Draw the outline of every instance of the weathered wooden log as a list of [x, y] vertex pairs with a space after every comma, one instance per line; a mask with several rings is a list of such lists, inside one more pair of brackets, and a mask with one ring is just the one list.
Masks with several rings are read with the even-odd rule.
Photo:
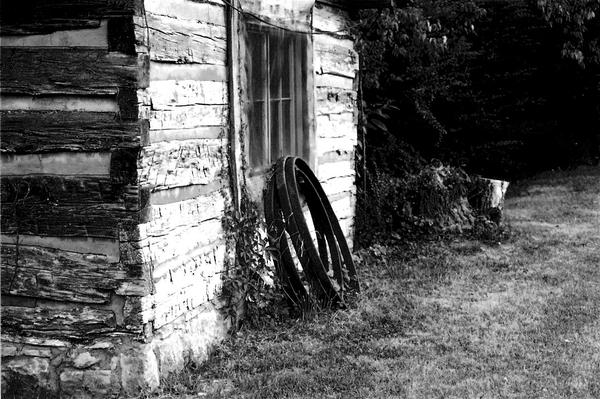
[[227, 122], [228, 109], [226, 105], [189, 105], [191, 106], [175, 107], [164, 110], [156, 110], [150, 111], [149, 121], [151, 129], [171, 129], [192, 128], [204, 126], [225, 126]]
[[4, 204], [26, 201], [30, 203], [42, 203], [46, 204], [65, 203], [75, 204], [121, 202], [120, 185], [116, 187], [109, 177], [96, 177], [48, 176], [40, 175], [38, 176], [5, 176], [1, 178], [0, 193], [0, 201]]
[[165, 15], [185, 20], [208, 22], [217, 25], [222, 26], [226, 26], [226, 14], [225, 3], [220, 0], [214, 0], [202, 2], [197, 1], [173, 0], [166, 2], [162, 0], [145, 0], [145, 6], [146, 12], [158, 15]]
[[224, 198], [219, 189], [218, 190], [210, 194], [177, 202], [152, 206], [149, 211], [150, 216], [145, 228], [148, 234], [155, 235], [164, 235], [177, 228], [184, 227], [198, 226], [203, 222], [212, 219], [219, 219], [224, 212], [225, 204]]
[[65, 111], [45, 112], [27, 111], [23, 112], [1, 112], [2, 124], [2, 138], [0, 147], [3, 152], [26, 153], [35, 153], [65, 151], [99, 151], [120, 148], [136, 148], [140, 146], [141, 137], [146, 133], [145, 124], [138, 122], [123, 122], [118, 120], [116, 113], [90, 112], [69, 112]]
[[313, 15], [313, 31], [323, 34], [326, 33], [332, 36], [339, 36], [343, 37], [350, 36], [349, 24], [350, 18], [347, 12], [338, 8], [324, 7], [318, 1]]
[[147, 13], [145, 22], [147, 21], [150, 38], [150, 59], [154, 61], [185, 63], [194, 63], [222, 65], [226, 64], [226, 27], [194, 21], [183, 20]]
[[219, 140], [190, 140], [179, 142], [171, 142], [144, 147], [141, 153], [138, 166], [139, 182], [141, 186], [149, 186], [156, 190], [200, 184], [209, 184], [217, 180], [223, 167], [221, 156], [221, 144]]
[[[9, 261], [2, 265], [2, 293], [29, 297], [71, 302], [96, 303], [106, 303], [110, 301], [111, 293], [125, 284], [139, 285], [142, 289], [144, 285], [139, 279], [138, 272], [111, 261], [105, 256], [101, 255], [76, 253], [47, 248], [18, 245], [18, 259], [14, 265]], [[9, 255], [17, 250], [17, 245], [3, 245], [3, 252]], [[5, 281], [4, 276], [10, 277]]]
[[116, 203], [90, 204], [53, 204], [49, 202], [43, 203], [29, 203], [25, 201], [13, 203], [1, 203], [2, 214], [1, 227], [4, 234], [23, 234], [66, 237], [82, 237], [119, 238], [119, 228], [133, 226], [139, 221], [141, 213], [124, 209], [124, 205]]
[[136, 186], [129, 186], [116, 182], [111, 177], [91, 176], [66, 176], [37, 175], [33, 176], [3, 176], [0, 180], [0, 202], [7, 205], [24, 203], [31, 204], [43, 204], [47, 206], [64, 205], [96, 205], [109, 204], [118, 209], [132, 211], [139, 211], [147, 206], [148, 195], [143, 190]]
[[116, 327], [116, 321], [115, 314], [110, 310], [95, 309], [87, 306], [74, 306], [64, 305], [64, 308], [25, 307], [19, 306], [2, 306], [2, 328], [3, 332], [27, 335], [34, 334], [40, 336], [54, 336], [64, 338], [85, 338], [96, 334], [114, 331]]
[[337, 88], [347, 90], [355, 90], [355, 79], [350, 78], [346, 76], [341, 76], [331, 73], [321, 73], [319, 70], [315, 75], [315, 87], [322, 87]]
[[316, 116], [333, 114], [350, 113], [351, 116], [356, 108], [357, 100], [357, 95], [356, 91], [350, 90], [343, 90], [327, 88], [317, 88], [315, 92], [316, 101], [317, 101]]
[[75, 94], [112, 95], [117, 94], [121, 87], [148, 87], [148, 78], [145, 73], [146, 69], [141, 65], [148, 60], [146, 55], [126, 55], [121, 53], [102, 50], [41, 49], [25, 48], [5, 48], [0, 55], [3, 69], [0, 79], [2, 93], [33, 94]]
[[174, 80], [166, 81], [152, 81], [147, 91], [150, 97], [151, 105], [153, 110], [167, 110], [175, 106], [187, 106], [203, 104], [208, 105], [226, 105], [228, 102], [228, 94], [227, 83], [218, 81]]
[[354, 49], [353, 40], [336, 38], [326, 35], [315, 36], [314, 48], [315, 52], [314, 65], [314, 70], [319, 74], [329, 74], [354, 79], [359, 68], [359, 60], [358, 55]]
[[82, 0], [78, 1], [66, 0], [47, 1], [43, 0], [22, 0], [18, 1], [3, 1], [0, 17], [0, 35], [25, 35], [49, 33], [60, 30], [91, 28], [99, 27], [101, 18], [130, 15], [134, 15], [136, 8], [140, 5], [134, 0]]

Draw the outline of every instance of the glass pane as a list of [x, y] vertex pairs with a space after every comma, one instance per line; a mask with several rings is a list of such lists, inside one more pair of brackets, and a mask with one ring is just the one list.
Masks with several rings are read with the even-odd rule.
[[282, 98], [289, 98], [291, 95], [291, 86], [293, 85], [294, 75], [293, 67], [294, 63], [294, 42], [295, 40], [294, 35], [289, 34], [285, 39], [284, 46], [283, 50], [281, 54], [282, 60]]
[[280, 141], [280, 136], [281, 106], [281, 102], [278, 100], [270, 100], [270, 141], [271, 157], [270, 161], [274, 162], [282, 155], [282, 151]]
[[282, 109], [283, 113], [282, 117], [283, 141], [283, 151], [285, 155], [297, 155], [296, 150], [296, 143], [295, 126], [292, 126], [292, 104], [291, 100], [282, 100]]
[[265, 79], [266, 69], [266, 47], [267, 43], [265, 34], [263, 33], [251, 31], [249, 34], [249, 55], [250, 59], [249, 66], [250, 95], [250, 99], [260, 99], [264, 100], [266, 83]]
[[250, 166], [254, 167], [263, 166], [265, 159], [265, 128], [264, 124], [265, 116], [265, 103], [261, 101], [256, 101], [252, 103], [249, 116], [249, 141], [250, 149], [249, 147]]
[[271, 99], [277, 99], [281, 97], [282, 60], [281, 53], [283, 43], [283, 39], [281, 36], [280, 30], [275, 30], [269, 36], [269, 48], [270, 82], [270, 95]]

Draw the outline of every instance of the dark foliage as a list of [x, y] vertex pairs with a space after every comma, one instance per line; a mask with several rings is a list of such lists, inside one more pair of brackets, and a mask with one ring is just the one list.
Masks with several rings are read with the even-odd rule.
[[[444, 164], [460, 167], [469, 173], [513, 181], [544, 169], [573, 166], [582, 163], [597, 163], [600, 159], [600, 6], [599, 0], [576, 2], [568, 0], [517, 0], [439, 1], [415, 0], [399, 4], [391, 9], [361, 11], [357, 33], [362, 59], [362, 91], [364, 118], [362, 132], [366, 164], [359, 190], [359, 227], [373, 232], [376, 224], [388, 235], [399, 226], [393, 222], [406, 209], [407, 187], [432, 159], [440, 159]], [[372, 237], [371, 232], [361, 237]]]

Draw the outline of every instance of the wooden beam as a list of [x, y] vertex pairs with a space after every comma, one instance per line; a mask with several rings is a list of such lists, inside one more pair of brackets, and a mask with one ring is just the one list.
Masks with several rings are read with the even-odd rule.
[[147, 13], [148, 32], [150, 36], [150, 59], [154, 61], [184, 63], [197, 63], [202, 64], [225, 65], [226, 61], [226, 32], [225, 27], [195, 21], [183, 20]]
[[119, 230], [123, 228], [131, 228], [140, 222], [139, 218], [140, 212], [125, 209], [124, 205], [118, 203], [84, 204], [61, 203], [55, 204], [49, 201], [45, 203], [32, 203], [26, 201], [11, 203], [1, 203], [2, 212], [1, 229], [4, 234], [23, 234], [45, 236], [68, 237], [92, 237], [110, 239], [117, 239], [119, 235]]
[[32, 49], [28, 48], [5, 48], [0, 55], [2, 66], [1, 86], [0, 91], [4, 94], [69, 94], [116, 95], [122, 87], [140, 88], [147, 87], [148, 82], [143, 65], [145, 56], [135, 56], [101, 50]]
[[19, 306], [2, 306], [2, 330], [7, 333], [30, 334], [80, 339], [102, 333], [112, 332], [117, 328], [115, 315], [113, 311], [96, 309], [86, 306], [67, 306], [57, 309], [38, 307], [30, 308]]
[[134, 15], [138, 6], [138, 2], [134, 0], [80, 0], [76, 1], [70, 0], [55, 0], [51, 1], [43, 0], [8, 0], [2, 2], [0, 14], [0, 35], [20, 35], [45, 34], [61, 30], [96, 28], [101, 25], [102, 18]]
[[[109, 303], [111, 296], [111, 292], [126, 284], [140, 285], [143, 289], [144, 284], [140, 279], [129, 275], [128, 268], [104, 256], [79, 253], [41, 247], [18, 245], [19, 254], [17, 262], [14, 266], [3, 261], [2, 270], [2, 294], [25, 296], [34, 298], [49, 299], [70, 302], [95, 303]], [[3, 251], [16, 250], [17, 246], [7, 246]]]
[[191, 185], [206, 185], [219, 180], [223, 167], [221, 140], [186, 140], [188, 141], [162, 143], [144, 147], [140, 153], [138, 168], [138, 183], [144, 187], [150, 187], [155, 191]]
[[145, 0], [145, 7], [146, 11], [157, 15], [163, 15], [185, 20], [207, 22], [221, 26], [226, 26], [225, 8], [223, 2], [219, 1], [222, 4], [214, 4], [219, 0], [207, 1], [169, 0], [170, 1], [158, 0]]
[[50, 112], [25, 111], [21, 112], [0, 112], [0, 117], [2, 121], [2, 135], [0, 145], [2, 152], [9, 153], [36, 153], [66, 151], [103, 151], [120, 148], [136, 148], [141, 145], [140, 140], [146, 133], [145, 124], [138, 122], [123, 122], [118, 120], [116, 112], [72, 112], [62, 111]]
[[13, 235], [2, 234], [0, 237], [2, 242], [1, 248], [9, 248], [16, 245], [32, 246], [58, 249], [70, 252], [74, 252], [91, 256], [105, 256], [108, 262], [113, 263], [119, 262], [120, 258], [119, 240], [86, 237], [80, 238], [68, 238], [60, 237], [24, 235], [17, 236]]

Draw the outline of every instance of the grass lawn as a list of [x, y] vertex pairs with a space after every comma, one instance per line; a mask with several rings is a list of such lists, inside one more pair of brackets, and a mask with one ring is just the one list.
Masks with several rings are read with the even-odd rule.
[[319, 315], [308, 320], [292, 321], [256, 330], [244, 330], [220, 346], [206, 364], [177, 375], [167, 381], [159, 397], [260, 398], [600, 398], [600, 168], [581, 168], [575, 171], [554, 172], [511, 186], [505, 206], [505, 218], [512, 228], [512, 234], [500, 243], [462, 238], [452, 238], [416, 246], [376, 247], [361, 253], [359, 266], [363, 290], [360, 300], [352, 309]]

